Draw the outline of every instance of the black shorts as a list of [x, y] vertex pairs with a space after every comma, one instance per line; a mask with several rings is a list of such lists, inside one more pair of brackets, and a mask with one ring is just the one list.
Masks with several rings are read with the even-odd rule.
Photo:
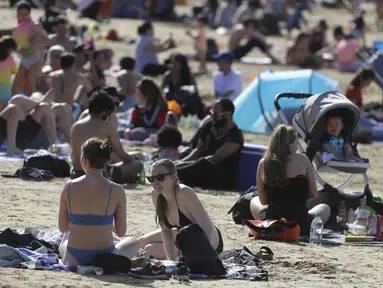
[[16, 145], [18, 148], [23, 150], [27, 148], [29, 143], [32, 142], [42, 129], [41, 125], [37, 122], [35, 121], [31, 115], [28, 115], [25, 119], [25, 121], [19, 121], [16, 137]]
[[7, 135], [7, 120], [3, 119], [5, 118], [0, 117], [0, 147], [3, 144], [6, 139]]

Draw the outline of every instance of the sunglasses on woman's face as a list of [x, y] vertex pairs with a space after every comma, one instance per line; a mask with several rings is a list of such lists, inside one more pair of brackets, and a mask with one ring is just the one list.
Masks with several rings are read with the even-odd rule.
[[171, 173], [164, 173], [166, 174], [161, 174], [148, 176], [146, 177], [149, 182], [152, 183], [156, 180], [160, 182], [164, 181], [165, 177], [169, 175], [171, 175]]

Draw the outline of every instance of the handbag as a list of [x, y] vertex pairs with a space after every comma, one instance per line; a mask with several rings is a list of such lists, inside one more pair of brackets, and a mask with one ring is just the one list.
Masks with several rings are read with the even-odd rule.
[[267, 220], [263, 221], [259, 220], [244, 220], [244, 224], [249, 227], [253, 236], [257, 239], [276, 240], [290, 242], [298, 241], [300, 234], [300, 227], [296, 222], [288, 221], [283, 218], [279, 220]]

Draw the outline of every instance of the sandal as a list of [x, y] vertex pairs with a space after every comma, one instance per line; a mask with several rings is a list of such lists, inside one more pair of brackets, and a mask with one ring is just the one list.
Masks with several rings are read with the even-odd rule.
[[265, 260], [268, 261], [274, 260], [273, 259], [274, 254], [271, 249], [266, 246], [262, 246], [259, 250], [255, 255], [255, 257], [261, 260]]

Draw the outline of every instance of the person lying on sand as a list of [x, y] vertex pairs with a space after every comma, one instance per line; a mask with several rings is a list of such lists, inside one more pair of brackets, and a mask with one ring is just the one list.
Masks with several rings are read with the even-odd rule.
[[[89, 101], [89, 115], [86, 117], [79, 120], [72, 126], [71, 133], [72, 160], [73, 168], [71, 174], [72, 179], [77, 178], [85, 174], [82, 168], [81, 161], [81, 147], [89, 138], [97, 137], [108, 140], [113, 151], [122, 162], [115, 165], [109, 171], [111, 177], [117, 182], [124, 181], [125, 183], [137, 181], [137, 175], [140, 173], [142, 164], [133, 157], [125, 152], [120, 141], [116, 128], [108, 120], [111, 116], [115, 108], [113, 101], [110, 96], [105, 92], [100, 90], [93, 93]], [[113, 177], [119, 177], [117, 179]]]
[[[108, 143], [108, 140], [103, 140], [96, 138], [92, 138], [83, 143], [80, 149], [80, 164], [84, 172], [83, 176], [74, 180], [70, 180], [64, 185], [60, 199], [59, 220], [59, 230], [63, 233], [70, 232], [68, 240], [64, 241], [59, 248], [59, 252], [65, 265], [89, 265], [92, 258], [98, 254], [105, 253], [111, 253], [124, 256], [131, 259], [136, 255], [139, 249], [139, 243], [134, 237], [127, 237], [115, 245], [114, 242], [113, 231], [120, 237], [124, 237], [127, 229], [126, 222], [126, 195], [123, 187], [105, 178], [102, 173], [110, 159], [111, 153], [111, 148]], [[137, 263], [133, 259], [132, 266], [134, 267]]]
[[213, 224], [212, 220], [195, 193], [193, 189], [185, 185], [180, 184], [175, 165], [170, 159], [163, 159], [154, 163], [151, 168], [151, 175], [147, 177], [148, 181], [152, 183], [153, 190], [151, 194], [153, 203], [156, 211], [156, 222], [161, 229], [145, 235], [139, 239], [140, 248], [146, 250], [149, 254], [157, 259], [161, 260], [165, 259], [172, 260], [179, 256], [179, 252], [175, 246], [176, 236], [179, 229], [191, 224], [198, 224], [206, 234], [212, 247], [216, 250], [219, 255], [223, 250], [223, 241], [221, 233], [217, 227]]
[[[265, 55], [272, 59], [273, 63], [277, 64], [281, 62], [273, 56], [270, 51], [271, 45], [266, 42], [265, 36], [256, 30], [256, 21], [252, 19], [247, 19], [249, 20], [244, 21], [243, 25], [240, 25], [235, 28], [233, 33], [231, 34], [228, 46], [229, 51], [233, 54], [234, 58], [238, 60], [245, 56], [255, 47], [259, 48]], [[241, 45], [241, 41], [247, 38], [247, 42], [245, 45]]]

